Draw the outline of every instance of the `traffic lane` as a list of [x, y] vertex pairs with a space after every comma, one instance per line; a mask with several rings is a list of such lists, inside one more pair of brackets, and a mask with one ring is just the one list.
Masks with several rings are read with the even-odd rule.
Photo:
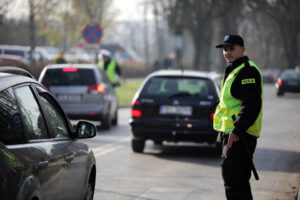
[[[200, 147], [182, 144], [179, 148], [172, 144], [167, 144], [161, 147], [148, 142], [144, 154], [138, 154], [131, 152], [130, 143], [129, 141], [116, 151], [97, 158], [97, 163], [100, 163], [100, 175], [98, 172], [95, 199], [183, 199], [189, 196], [192, 199], [202, 199], [196, 197], [206, 197], [203, 199], [220, 199], [223, 195], [223, 190], [219, 166], [220, 160], [210, 153], [207, 146]], [[213, 192], [213, 188], [219, 185], [218, 189]], [[172, 194], [176, 194], [174, 197]]]
[[295, 199], [300, 183], [300, 136], [299, 132], [300, 128], [299, 113], [299, 106], [300, 94], [291, 94], [287, 93], [284, 97], [277, 98], [274, 85], [265, 85], [264, 104], [264, 112], [261, 136], [258, 140], [258, 143], [256, 151], [254, 155], [254, 161], [261, 180], [252, 182], [253, 193], [254, 199]]
[[150, 141], [146, 142], [145, 154], [138, 154], [131, 152], [130, 133], [128, 123], [130, 112], [129, 108], [119, 109], [119, 125], [108, 131], [99, 131], [95, 141], [86, 140], [93, 150], [97, 161], [97, 173], [95, 199], [178, 199], [182, 199], [187, 197], [193, 199], [202, 199], [199, 197], [205, 197], [205, 199], [220, 199], [223, 195], [223, 187], [219, 187], [219, 191], [213, 194], [210, 190], [211, 185], [222, 185], [220, 168], [219, 167], [220, 161], [215, 154], [215, 149], [213, 146], [184, 143], [177, 144], [171, 143], [166, 143], [162, 146], [155, 145]]
[[[115, 151], [110, 151], [97, 157], [97, 164], [98, 172], [95, 199], [168, 199], [164, 196], [170, 191], [174, 193], [179, 191], [179, 187], [186, 190], [180, 191], [186, 193], [186, 199], [220, 199], [224, 198], [224, 190], [219, 163], [220, 160], [209, 155], [199, 153], [205, 151], [206, 147], [175, 146], [169, 145], [161, 147], [154, 146], [151, 142], [147, 142], [145, 154], [136, 154], [131, 151], [128, 123], [130, 109], [120, 109], [119, 114], [126, 116], [120, 122], [120, 127], [114, 128], [110, 131], [106, 132], [100, 132], [99, 136], [106, 140], [110, 137], [114, 137], [114, 142], [119, 137], [125, 139], [117, 147]], [[300, 97], [298, 95], [288, 94], [283, 98], [276, 98], [274, 87], [265, 87], [263, 128], [262, 133], [262, 137], [258, 140], [258, 144], [254, 158], [260, 177], [260, 181], [255, 181], [253, 177], [250, 181], [252, 185], [254, 199], [294, 199], [297, 188], [299, 176], [299, 169], [298, 165], [299, 161], [299, 122], [295, 123], [299, 114], [297, 108]], [[163, 198], [155, 198], [160, 195]], [[171, 181], [173, 181], [179, 184], [175, 184]], [[292, 124], [288, 123], [292, 120]], [[285, 132], [288, 134], [281, 134]]]

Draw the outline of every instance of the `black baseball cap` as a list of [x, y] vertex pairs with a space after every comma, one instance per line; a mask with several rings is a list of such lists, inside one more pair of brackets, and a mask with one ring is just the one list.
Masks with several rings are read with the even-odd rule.
[[238, 35], [226, 35], [224, 38], [224, 39], [223, 43], [216, 46], [216, 48], [223, 48], [225, 46], [229, 46], [236, 45], [236, 44], [241, 46], [244, 47], [244, 42], [242, 37]]

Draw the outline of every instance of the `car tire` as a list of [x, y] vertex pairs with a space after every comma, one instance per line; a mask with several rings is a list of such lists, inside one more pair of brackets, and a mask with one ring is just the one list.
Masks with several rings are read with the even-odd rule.
[[87, 188], [85, 192], [84, 200], [93, 200], [94, 192], [94, 180], [93, 182], [94, 178], [92, 177], [90, 177], [89, 180]]
[[219, 158], [222, 154], [223, 148], [222, 146], [222, 143], [218, 142], [217, 141], [215, 146], [216, 152], [216, 154]]
[[101, 128], [104, 130], [109, 130], [111, 128], [112, 124], [112, 120], [109, 114], [106, 118], [101, 121]]
[[280, 90], [277, 90], [277, 96], [283, 96], [284, 94], [284, 92]]
[[115, 116], [112, 120], [112, 125], [116, 126], [118, 123], [118, 111], [116, 111]]
[[137, 153], [143, 153], [143, 152], [145, 145], [145, 140], [137, 139], [132, 139], [131, 142], [132, 150]]
[[161, 140], [153, 140], [153, 143], [156, 145], [162, 145], [163, 141]]

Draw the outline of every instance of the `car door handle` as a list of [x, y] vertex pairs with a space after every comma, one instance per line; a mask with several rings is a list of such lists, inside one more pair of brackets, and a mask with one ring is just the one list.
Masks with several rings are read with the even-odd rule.
[[71, 162], [74, 158], [74, 156], [72, 155], [68, 156], [66, 156], [65, 159], [67, 162]]
[[42, 168], [47, 167], [49, 162], [47, 161], [40, 161], [38, 164], [39, 168]]

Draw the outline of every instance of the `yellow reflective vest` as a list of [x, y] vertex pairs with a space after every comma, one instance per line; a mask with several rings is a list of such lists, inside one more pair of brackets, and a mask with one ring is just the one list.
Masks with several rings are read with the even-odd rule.
[[[111, 83], [113, 84], [117, 81], [115, 79], [116, 73], [116, 64], [117, 64], [115, 60], [111, 59], [109, 64], [106, 70], [106, 74], [108, 77]], [[104, 67], [104, 62], [103, 60], [98, 63], [98, 64], [101, 69], [105, 70]]]
[[[232, 117], [233, 115], [237, 118], [242, 105], [242, 101], [236, 98], [231, 95], [231, 87], [234, 81], [236, 76], [243, 67], [245, 67], [245, 63], [244, 63], [234, 69], [228, 76], [225, 82], [222, 83], [220, 95], [220, 101], [218, 105], [214, 116], [213, 125], [215, 130], [220, 132], [229, 133], [234, 129], [234, 123]], [[249, 127], [249, 128], [246, 132], [254, 136], [259, 137], [261, 129], [263, 112], [262, 113], [262, 108], [256, 120], [253, 125]], [[255, 67], [259, 72], [262, 78], [259, 68], [253, 62], [248, 60], [250, 67]], [[261, 102], [263, 98], [263, 82], [262, 84], [263, 79], [261, 78]], [[251, 79], [246, 79], [242, 81], [250, 82], [254, 81]]]

